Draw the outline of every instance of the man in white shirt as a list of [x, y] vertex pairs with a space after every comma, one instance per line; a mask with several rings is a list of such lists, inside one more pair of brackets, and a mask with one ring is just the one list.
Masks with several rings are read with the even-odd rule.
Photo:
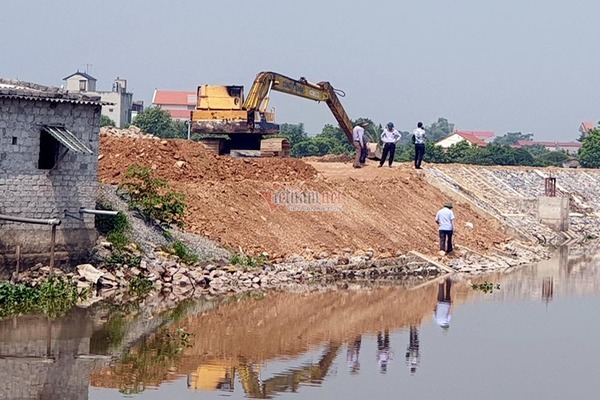
[[422, 169], [421, 165], [425, 151], [425, 131], [423, 128], [423, 123], [418, 121], [417, 128], [413, 132], [413, 142], [415, 146], [415, 157], [414, 161], [415, 169]]
[[364, 165], [365, 159], [362, 154], [366, 154], [366, 144], [364, 136], [364, 129], [370, 124], [366, 121], [360, 121], [353, 129], [353, 145], [356, 153], [353, 165], [354, 168], [360, 168]]
[[391, 169], [394, 158], [396, 145], [401, 138], [401, 134], [394, 128], [394, 124], [392, 122], [388, 122], [385, 129], [381, 132], [381, 140], [384, 144], [383, 150], [382, 157], [380, 161], [379, 167], [382, 167], [385, 162], [388, 155], [390, 156], [389, 161], [389, 166]]
[[455, 216], [452, 209], [453, 207], [452, 203], [446, 203], [443, 208], [438, 211], [436, 215], [436, 222], [439, 227], [440, 250], [448, 254], [453, 252], [452, 238], [454, 229], [454, 222]]

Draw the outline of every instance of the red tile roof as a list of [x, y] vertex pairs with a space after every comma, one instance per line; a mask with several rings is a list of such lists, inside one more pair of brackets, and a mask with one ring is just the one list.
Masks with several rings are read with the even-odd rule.
[[464, 139], [478, 146], [479, 147], [485, 147], [487, 144], [481, 139], [473, 134], [474, 133], [463, 131], [458, 131], [454, 133], [460, 136]]
[[155, 90], [152, 102], [152, 104], [157, 105], [180, 105], [182, 106], [195, 105], [196, 103], [197, 92], [181, 91]]
[[488, 139], [495, 137], [495, 136], [494, 132], [488, 131], [456, 131], [457, 134], [466, 133], [464, 134], [475, 136], [475, 137], [483, 140]]
[[583, 145], [581, 142], [574, 141], [570, 142], [546, 141], [521, 140], [518, 140], [516, 146], [519, 147], [523, 147], [537, 145], [541, 145], [547, 147], [558, 147], [562, 148], [566, 147], [579, 148]]
[[[585, 133], [595, 128], [595, 124], [593, 122], [589, 121], [584, 121], [583, 123], [582, 121], [581, 127]], [[581, 129], [580, 130], [581, 132]]]
[[181, 119], [190, 119], [190, 115], [191, 111], [189, 110], [183, 110], [179, 109], [175, 110], [169, 109], [164, 109], [168, 112], [169, 112], [172, 118]]

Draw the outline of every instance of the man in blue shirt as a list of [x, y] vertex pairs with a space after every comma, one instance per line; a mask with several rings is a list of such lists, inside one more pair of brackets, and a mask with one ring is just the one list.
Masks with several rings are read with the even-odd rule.
[[436, 215], [436, 222], [439, 227], [440, 250], [448, 254], [453, 252], [452, 238], [454, 229], [454, 222], [455, 216], [452, 209], [453, 207], [452, 203], [446, 203], [443, 208], [438, 211]]

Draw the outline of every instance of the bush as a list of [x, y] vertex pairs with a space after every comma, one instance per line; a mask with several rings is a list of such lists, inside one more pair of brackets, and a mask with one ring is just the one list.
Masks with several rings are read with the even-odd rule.
[[199, 261], [198, 256], [191, 251], [183, 242], [179, 241], [174, 242], [169, 244], [165, 246], [165, 250], [169, 252], [178, 256], [180, 260], [187, 264], [193, 264]]
[[137, 209], [146, 217], [155, 220], [169, 228], [172, 223], [183, 228], [183, 217], [185, 209], [185, 198], [182, 194], [169, 191], [170, 186], [166, 181], [152, 176], [152, 171], [148, 166], [134, 165], [129, 167], [125, 175], [125, 182], [119, 186], [119, 191], [123, 191], [129, 201], [129, 206], [133, 209]]
[[255, 257], [244, 255], [233, 254], [229, 260], [232, 265], [239, 265], [249, 269], [262, 267], [267, 260], [264, 256]]

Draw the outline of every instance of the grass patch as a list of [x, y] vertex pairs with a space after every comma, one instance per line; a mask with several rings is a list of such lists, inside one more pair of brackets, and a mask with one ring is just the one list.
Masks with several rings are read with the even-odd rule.
[[266, 262], [267, 258], [263, 256], [256, 257], [245, 255], [236, 254], [232, 254], [229, 260], [232, 265], [238, 265], [250, 269], [259, 268], [263, 266]]
[[154, 289], [154, 283], [145, 277], [135, 276], [130, 279], [129, 285], [129, 290], [130, 294], [137, 296], [144, 296]]
[[136, 209], [147, 218], [158, 222], [164, 226], [169, 227], [173, 224], [183, 228], [183, 218], [186, 205], [184, 201], [185, 197], [180, 193], [171, 191], [168, 182], [162, 179], [156, 178], [152, 175], [152, 170], [148, 167], [134, 164], [128, 168], [124, 178], [124, 182], [118, 187], [118, 191], [122, 193], [127, 200], [131, 209]]
[[179, 241], [175, 241], [164, 246], [164, 250], [175, 255], [179, 257], [180, 260], [187, 264], [193, 264], [199, 262], [199, 257], [190, 250], [183, 242]]
[[53, 276], [38, 285], [29, 283], [16, 285], [8, 282], [0, 282], [0, 318], [26, 314], [41, 313], [53, 318], [61, 316], [65, 314], [76, 305], [78, 300], [87, 298], [89, 291], [85, 290], [80, 293], [77, 288], [77, 284], [71, 280], [60, 277]]

